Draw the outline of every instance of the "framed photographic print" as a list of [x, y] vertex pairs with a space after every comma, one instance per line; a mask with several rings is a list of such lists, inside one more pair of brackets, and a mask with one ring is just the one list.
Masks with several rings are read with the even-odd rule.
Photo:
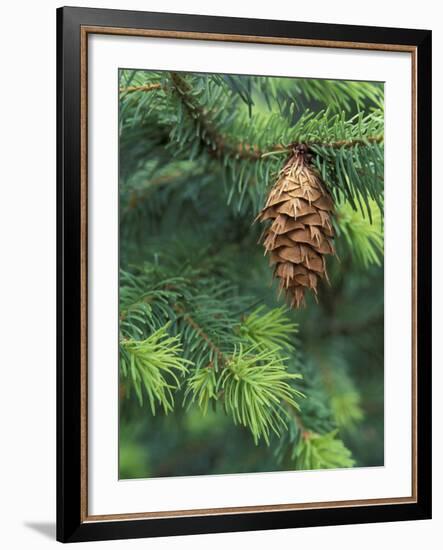
[[430, 518], [431, 512], [431, 31], [77, 8], [58, 9], [58, 462], [57, 539], [66, 542]]

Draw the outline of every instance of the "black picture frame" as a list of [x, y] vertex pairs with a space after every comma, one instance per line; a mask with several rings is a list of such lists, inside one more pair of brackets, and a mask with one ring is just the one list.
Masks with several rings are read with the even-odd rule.
[[[224, 532], [425, 519], [431, 518], [431, 31], [422, 30], [235, 18], [83, 8], [66, 7], [57, 9], [57, 277], [57, 521], [57, 540], [67, 542]], [[98, 27], [262, 37], [321, 41], [330, 46], [337, 42], [386, 45], [388, 49], [398, 46], [414, 48], [416, 59], [416, 122], [414, 135], [416, 148], [416, 317], [414, 326], [416, 342], [416, 480], [417, 490], [415, 502], [370, 505], [336, 506], [309, 509], [213, 514], [142, 519], [88, 520], [82, 512], [84, 474], [82, 468], [85, 452], [82, 436], [82, 407], [84, 375], [80, 367], [85, 343], [85, 335], [81, 312], [83, 275], [85, 267], [82, 263], [82, 211], [86, 199], [81, 188], [82, 127], [81, 54], [81, 27]]]

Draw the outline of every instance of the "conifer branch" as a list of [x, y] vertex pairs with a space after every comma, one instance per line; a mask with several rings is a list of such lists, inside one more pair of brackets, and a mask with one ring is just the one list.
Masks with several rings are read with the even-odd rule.
[[368, 136], [363, 139], [337, 140], [338, 141], [328, 142], [309, 141], [305, 144], [309, 147], [318, 146], [332, 148], [351, 148], [359, 145], [364, 146], [370, 144], [379, 143], [383, 143], [384, 139], [384, 135], [375, 135], [373, 136]]
[[[185, 311], [182, 306], [175, 305], [174, 309], [178, 314], [182, 316], [183, 320], [191, 326], [196, 332], [207, 344], [211, 349], [217, 356], [219, 360], [221, 365], [225, 365], [226, 361], [225, 357], [221, 350], [212, 340], [209, 336], [199, 324], [188, 314]], [[212, 367], [211, 362], [206, 366]]]
[[208, 149], [209, 155], [220, 158], [224, 153], [239, 158], [252, 160], [260, 158], [260, 151], [253, 145], [232, 142], [229, 137], [217, 131], [217, 130], [211, 119], [210, 115], [198, 102], [192, 94], [192, 89], [189, 83], [181, 76], [177, 73], [171, 72], [171, 81], [175, 91], [182, 101], [189, 115], [193, 119], [198, 119], [202, 129], [200, 133], [200, 140], [203, 146]]
[[[191, 86], [184, 78], [177, 73], [171, 73], [171, 80], [174, 86], [175, 90], [182, 100], [191, 118], [198, 119], [204, 130], [201, 134], [200, 139], [205, 148], [207, 148], [211, 156], [219, 158], [224, 154], [228, 154], [237, 158], [249, 160], [257, 160], [273, 152], [290, 152], [298, 142], [295, 141], [290, 144], [277, 144], [265, 150], [260, 149], [258, 145], [245, 142], [233, 142], [231, 138], [219, 132], [211, 120], [210, 115], [198, 102], [193, 95]], [[351, 148], [357, 146], [383, 142], [385, 136], [381, 135], [375, 135], [362, 138], [326, 142], [319, 140], [307, 141], [303, 143], [309, 147], [316, 146], [331, 148]]]
[[[302, 142], [309, 148], [315, 146], [337, 149], [344, 148], [351, 148], [357, 146], [364, 146], [371, 144], [381, 143], [385, 140], [383, 135], [374, 135], [363, 138], [344, 140], [338, 140], [329, 142], [325, 142], [316, 140]], [[285, 153], [290, 153], [294, 146], [299, 144], [297, 141], [288, 145], [278, 144], [274, 147], [272, 147], [267, 151], [261, 153], [262, 158], [273, 154], [274, 152], [278, 154]]]
[[347, 449], [341, 439], [337, 438], [338, 430], [322, 435], [312, 433], [307, 437], [300, 439], [299, 443], [294, 449], [292, 458], [295, 459], [296, 469], [301, 470], [321, 469], [332, 468], [347, 468], [355, 465], [355, 461], [352, 457], [352, 453]]
[[140, 91], [144, 92], [148, 92], [160, 89], [163, 87], [160, 83], [152, 83], [148, 84], [135, 86], [121, 87], [119, 90], [120, 94], [127, 94]]
[[[332, 141], [316, 140], [296, 140], [287, 144], [278, 143], [265, 149], [260, 148], [257, 144], [240, 141], [235, 141], [229, 136], [218, 130], [212, 119], [211, 114], [201, 105], [193, 92], [191, 84], [179, 73], [171, 72], [169, 77], [173, 92], [180, 98], [190, 118], [198, 122], [201, 127], [199, 138], [202, 145], [212, 157], [220, 159], [225, 155], [244, 160], [259, 160], [274, 153], [290, 153], [295, 145], [302, 142], [309, 147], [316, 146], [333, 149], [350, 148], [372, 144], [382, 143], [384, 139], [383, 134], [365, 136], [364, 138], [340, 139]], [[120, 94], [127, 94], [141, 91], [149, 92], [161, 89], [168, 93], [168, 87], [163, 84], [156, 82], [141, 85], [124, 87], [120, 88]]]

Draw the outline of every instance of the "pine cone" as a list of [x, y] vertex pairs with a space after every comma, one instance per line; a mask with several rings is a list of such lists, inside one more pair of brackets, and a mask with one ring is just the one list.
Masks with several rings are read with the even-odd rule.
[[334, 207], [332, 198], [324, 186], [319, 175], [310, 164], [311, 156], [306, 145], [298, 145], [293, 148], [293, 154], [279, 174], [278, 180], [269, 193], [265, 206], [257, 218], [261, 221], [271, 221], [264, 233], [265, 254], [270, 253], [270, 264], [275, 265], [274, 273], [280, 280], [280, 289], [285, 291], [292, 307], [299, 307], [305, 303], [304, 294], [306, 289], [311, 289], [316, 297], [318, 277], [328, 280], [326, 268], [325, 254], [336, 254], [332, 242], [334, 234], [331, 219]]

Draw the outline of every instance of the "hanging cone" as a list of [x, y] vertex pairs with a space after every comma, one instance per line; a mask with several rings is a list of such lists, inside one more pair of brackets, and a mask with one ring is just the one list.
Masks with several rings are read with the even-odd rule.
[[274, 275], [280, 279], [280, 287], [286, 294], [290, 301], [291, 307], [299, 307], [305, 303], [304, 295], [307, 288], [317, 295], [318, 278], [327, 278], [325, 254], [336, 254], [332, 241], [334, 234], [331, 217], [335, 208], [332, 198], [325, 188], [318, 174], [311, 165], [307, 147], [299, 144], [293, 148], [293, 154], [281, 171], [278, 180], [269, 193], [265, 206], [257, 218], [263, 222], [267, 221], [267, 227], [263, 235], [264, 254], [269, 254], [270, 264], [274, 266]]

